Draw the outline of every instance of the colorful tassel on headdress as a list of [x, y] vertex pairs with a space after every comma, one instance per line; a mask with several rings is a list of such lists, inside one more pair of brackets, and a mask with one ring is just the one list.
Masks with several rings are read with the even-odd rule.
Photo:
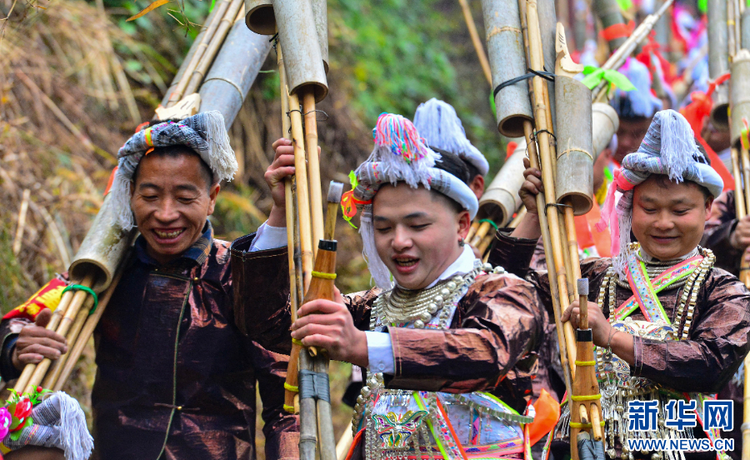
[[376, 127], [373, 131], [374, 141], [377, 146], [388, 148], [392, 154], [399, 156], [408, 164], [423, 158], [427, 155], [424, 139], [420, 138], [415, 126], [407, 119], [399, 115], [386, 113], [382, 113], [378, 119]]
[[401, 115], [383, 113], [379, 117], [373, 132], [375, 147], [367, 162], [381, 162], [379, 174], [394, 185], [401, 180], [414, 188], [421, 184], [429, 189], [429, 174], [427, 170], [435, 166], [435, 160], [440, 158], [438, 154], [428, 148], [423, 138], [421, 138], [412, 122]]

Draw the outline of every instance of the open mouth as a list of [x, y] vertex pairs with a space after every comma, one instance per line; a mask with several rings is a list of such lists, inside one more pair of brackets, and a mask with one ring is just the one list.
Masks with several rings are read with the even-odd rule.
[[420, 259], [410, 258], [399, 258], [397, 259], [393, 259], [396, 264], [400, 267], [411, 267], [417, 264], [419, 260]]
[[183, 227], [179, 229], [154, 229], [153, 232], [159, 240], [165, 241], [174, 240], [178, 238], [185, 230]]

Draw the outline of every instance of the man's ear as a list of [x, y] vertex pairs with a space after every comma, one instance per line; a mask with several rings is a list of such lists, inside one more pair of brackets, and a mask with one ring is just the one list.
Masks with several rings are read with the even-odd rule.
[[484, 193], [485, 187], [485, 180], [483, 176], [478, 174], [474, 177], [469, 185], [470, 188], [474, 193], [479, 200]]
[[714, 201], [714, 197], [711, 197], [707, 198], [705, 203], [706, 217], [706, 222], [710, 219], [712, 211], [712, 206]]
[[462, 240], [467, 237], [471, 224], [471, 220], [469, 216], [469, 211], [463, 210], [458, 216], [458, 233]]
[[210, 198], [209, 206], [207, 212], [207, 217], [213, 214], [215, 207], [216, 200], [219, 192], [221, 188], [217, 182], [216, 184], [212, 185], [209, 192], [209, 200]]

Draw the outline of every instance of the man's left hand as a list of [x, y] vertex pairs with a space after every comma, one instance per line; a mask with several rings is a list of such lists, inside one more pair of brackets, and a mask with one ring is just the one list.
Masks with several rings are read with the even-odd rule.
[[333, 301], [319, 299], [304, 304], [298, 311], [298, 319], [292, 326], [292, 337], [302, 341], [303, 345], [318, 347], [326, 349], [331, 359], [348, 362], [365, 368], [369, 365], [366, 334], [354, 326], [352, 317], [345, 304], [340, 293], [337, 289]]

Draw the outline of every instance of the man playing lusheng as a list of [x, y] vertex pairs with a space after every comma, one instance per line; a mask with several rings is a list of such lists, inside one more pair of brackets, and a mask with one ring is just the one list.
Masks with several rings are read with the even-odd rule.
[[[476, 197], [466, 183], [469, 175], [460, 159], [447, 153], [440, 158], [426, 146], [410, 122], [399, 115], [381, 114], [374, 132], [376, 145], [371, 157], [357, 169], [353, 199], [365, 208], [361, 218], [361, 231], [369, 269], [379, 288], [329, 301], [315, 300], [302, 306], [291, 333], [305, 345], [325, 348], [333, 359], [350, 362], [369, 370], [352, 425], [357, 434], [351, 458], [399, 458], [417, 450], [455, 458], [463, 452], [482, 452], [485, 459], [523, 452], [523, 436], [519, 422], [529, 421], [520, 414], [525, 410], [546, 316], [531, 285], [520, 278], [482, 264], [463, 241], [477, 207]], [[277, 155], [292, 156], [291, 142], [282, 139], [276, 142]]]
[[[714, 198], [723, 189], [721, 180], [696, 147], [689, 124], [678, 112], [668, 110], [657, 113], [639, 150], [626, 156], [609, 194], [604, 214], [610, 217], [616, 256], [612, 259], [591, 258], [581, 264], [582, 276], [588, 278], [592, 287], [588, 309], [594, 344], [598, 346], [597, 361], [604, 415], [607, 454], [614, 458], [618, 451], [640, 457], [639, 452], [627, 452], [626, 440], [638, 436], [627, 425], [628, 401], [658, 400], [660, 421], [665, 419], [664, 406], [668, 400], [688, 396], [698, 400], [697, 411], [700, 415], [702, 394], [716, 393], [733, 374], [748, 351], [748, 333], [750, 329], [750, 293], [734, 276], [713, 267], [714, 255], [698, 245]], [[499, 235], [491, 260], [500, 263], [519, 274], [525, 271], [540, 233], [534, 196], [542, 190], [539, 171], [527, 168], [523, 196], [529, 215], [510, 236]], [[691, 428], [673, 429], [661, 423], [646, 437], [666, 439], [692, 437]], [[547, 273], [530, 271], [528, 277], [539, 289], [545, 303], [550, 303]], [[563, 318], [578, 326], [578, 302], [564, 312]], [[557, 437], [567, 437], [566, 427], [558, 425]], [[615, 190], [623, 194], [614, 209]], [[696, 437], [706, 437], [698, 427], [694, 433]], [[631, 228], [637, 242], [631, 243]]]
[[[288, 356], [270, 351], [279, 344], [263, 336], [244, 337], [235, 325], [229, 243], [215, 239], [208, 217], [213, 212], [220, 181], [233, 178], [237, 166], [220, 113], [208, 111], [178, 122], [160, 123], [138, 132], [121, 148], [119, 165], [109, 197], [119, 209], [119, 224], [127, 230], [136, 224], [140, 233], [121, 280], [95, 332], [97, 373], [92, 396], [96, 456], [103, 459], [254, 459], [256, 379], [263, 399], [267, 458], [296, 458], [297, 419], [283, 411], [283, 386]], [[6, 380], [16, 377], [25, 364], [38, 362], [44, 357], [56, 358], [67, 348], [62, 337], [20, 318], [2, 322], [2, 377]], [[263, 259], [263, 264], [248, 264], [260, 273], [274, 263], [286, 263], [284, 251], [262, 251], [252, 254]], [[266, 302], [265, 295], [274, 295], [288, 287], [278, 285], [256, 284], [251, 297], [257, 302]]]

